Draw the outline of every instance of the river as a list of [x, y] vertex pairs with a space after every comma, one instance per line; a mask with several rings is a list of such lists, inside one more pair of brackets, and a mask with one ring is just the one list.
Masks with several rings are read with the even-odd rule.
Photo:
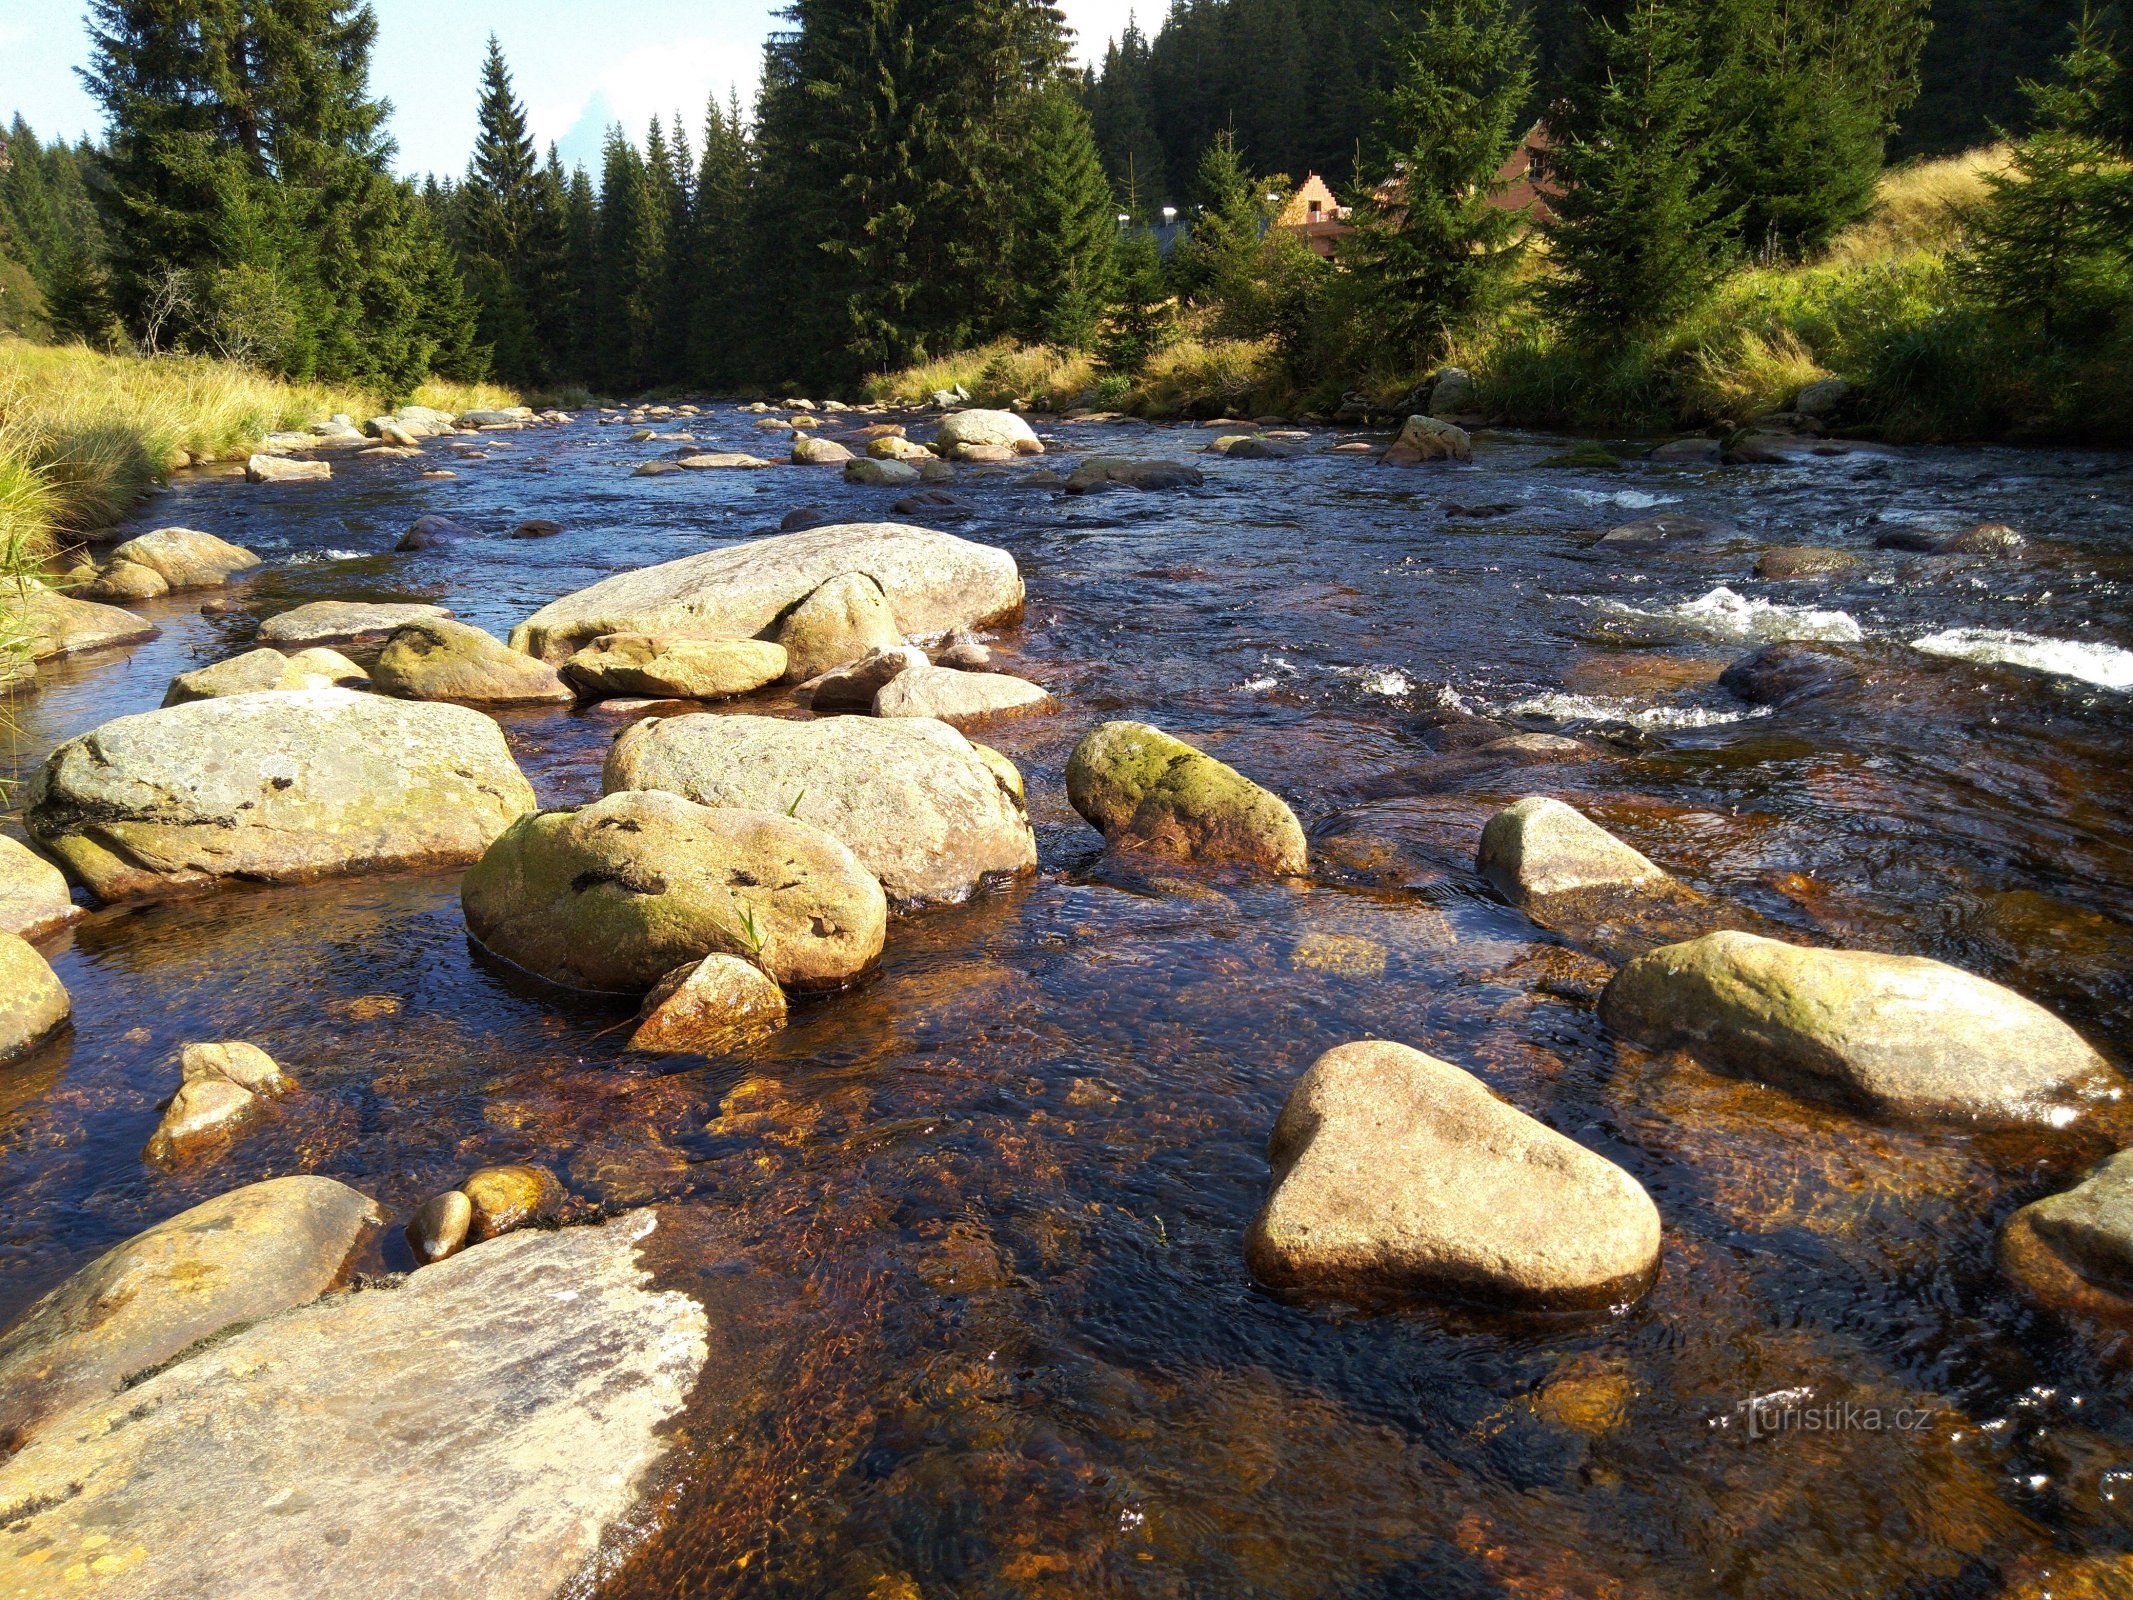
[[[1545, 466], [1566, 440], [1484, 432], [1474, 465], [1379, 469], [1368, 458], [1206, 459], [1202, 489], [1073, 497], [965, 468], [939, 527], [1012, 550], [1029, 594], [1002, 663], [1048, 685], [1065, 709], [986, 732], [1026, 773], [1042, 863], [1033, 878], [894, 925], [878, 978], [797, 1010], [791, 1029], [740, 1059], [647, 1059], [624, 1050], [626, 1009], [546, 990], [469, 952], [453, 875], [386, 876], [98, 910], [50, 953], [76, 1007], [72, 1036], [0, 1077], [0, 1318], [118, 1240], [226, 1187], [296, 1170], [343, 1178], [400, 1215], [484, 1162], [542, 1162], [582, 1201], [699, 1214], [717, 1247], [662, 1269], [715, 1292], [733, 1352], [720, 1411], [685, 1425], [657, 1514], [607, 1567], [600, 1595], [955, 1596], [1986, 1596], [2133, 1546], [2133, 1415], [2121, 1357], [2018, 1300], [1991, 1266], [1997, 1223], [2127, 1139], [2123, 1127], [2017, 1134], [1882, 1125], [1610, 1041], [1591, 1009], [1604, 966], [1495, 900], [1471, 870], [1482, 822], [1528, 792], [1569, 799], [1699, 889], [1800, 940], [1931, 955], [2012, 985], [2054, 1009], [2124, 1066], [2133, 1013], [2133, 458], [2061, 452], [1866, 449], [1771, 467]], [[181, 596], [148, 604], [158, 639], [48, 665], [43, 692], [19, 704], [18, 773], [71, 734], [158, 703], [171, 675], [245, 649], [258, 618], [314, 598], [435, 600], [494, 633], [599, 577], [766, 532], [800, 503], [871, 521], [897, 496], [816, 468], [630, 476], [662, 449], [586, 416], [566, 427], [431, 444], [428, 462], [338, 459], [331, 484], [261, 488], [190, 474], [135, 521], [207, 528], [267, 559], [220, 616]], [[1268, 1182], [1264, 1142], [1290, 1084], [1322, 1050], [1359, 1037], [1394, 1037], [1447, 1058], [1641, 1180], [1667, 1224], [1659, 1284], [1626, 1314], [1574, 1319], [1286, 1303], [1253, 1287], [1239, 1245]], [[1154, 721], [1287, 796], [1312, 835], [1309, 885], [1125, 864], [1066, 806], [1061, 769], [1078, 735], [1108, 717]], [[210, 1166], [159, 1174], [140, 1160], [182, 1041], [255, 1039], [305, 1088]], [[498, 718], [545, 804], [594, 798], [615, 714], [508, 710]], [[1760, 641], [1825, 638], [1856, 672], [1826, 695], [1751, 707], [1712, 680]], [[1455, 706], [1584, 742], [1545, 760], [1437, 749], [1421, 726]], [[1213, 435], [1186, 426], [1046, 424], [1053, 451], [1185, 456]], [[1877, 535], [1958, 531], [1982, 520], [2020, 529], [2020, 551], [1969, 559], [1877, 548]], [[1752, 578], [1764, 544], [1836, 546], [1860, 564], [1812, 582]], [[1614, 551], [1593, 535], [1662, 512], [1721, 525], [1678, 549]], [[495, 536], [395, 555], [399, 533], [433, 511]], [[686, 422], [707, 448], [762, 448], [747, 415]], [[1753, 1428], [1748, 1401], [1783, 1393], [1820, 1424]], [[565, 524], [548, 540], [502, 537], [527, 516]], [[364, 1267], [408, 1264], [387, 1238]]]

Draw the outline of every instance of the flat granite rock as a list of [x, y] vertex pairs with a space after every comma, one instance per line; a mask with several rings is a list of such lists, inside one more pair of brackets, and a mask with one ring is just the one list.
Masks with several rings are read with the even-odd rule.
[[0, 583], [0, 633], [25, 640], [30, 658], [37, 660], [151, 638], [158, 632], [157, 627], [123, 608], [74, 598], [51, 588], [33, 577]]
[[651, 633], [686, 637], [752, 637], [766, 633], [792, 607], [828, 580], [851, 572], [872, 576], [888, 600], [898, 630], [905, 635], [936, 635], [1012, 618], [1021, 612], [1024, 591], [1014, 558], [1006, 551], [904, 523], [835, 524], [771, 536], [614, 576], [544, 607], [512, 631], [511, 646], [557, 663], [602, 634]]
[[430, 618], [448, 618], [452, 614], [447, 608], [431, 604], [316, 601], [270, 617], [261, 624], [258, 636], [262, 643], [295, 648], [317, 645], [370, 647], [374, 652], [402, 625]]
[[25, 827], [103, 900], [181, 893], [226, 879], [293, 883], [366, 871], [461, 865], [476, 858], [514, 818], [534, 808], [535, 799], [493, 719], [464, 706], [391, 700], [339, 688], [231, 695], [118, 718], [59, 746], [26, 785]]
[[226, 1327], [310, 1302], [335, 1283], [367, 1230], [383, 1221], [371, 1199], [328, 1177], [292, 1176], [256, 1183], [214, 1197], [113, 1247], [40, 1300], [0, 1338], [0, 1450], [13, 1450], [39, 1435], [47, 1421], [80, 1405], [118, 1394], [123, 1383]]
[[0, 1470], [0, 1600], [82, 1591], [105, 1600], [317, 1600], [326, 1595], [381, 1600], [549, 1600], [586, 1591], [603, 1537], [632, 1515], [670, 1444], [663, 1428], [682, 1411], [708, 1361], [712, 1331], [704, 1306], [685, 1294], [653, 1288], [637, 1251], [658, 1223], [654, 1212], [634, 1212], [597, 1227], [515, 1233], [423, 1268], [395, 1286], [333, 1295], [230, 1333], [120, 1394], [62, 1417]]

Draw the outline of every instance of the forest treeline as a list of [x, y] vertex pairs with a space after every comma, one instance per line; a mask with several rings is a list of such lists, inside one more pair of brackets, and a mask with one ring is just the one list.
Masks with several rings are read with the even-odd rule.
[[[1506, 390], [1582, 387], [1584, 403], [1511, 406], [1564, 420], [1665, 415], [1667, 367], [1723, 282], [1816, 260], [1871, 204], [1891, 148], [1935, 101], [1935, 39], [1996, 37], [2014, 11], [1958, 0], [1621, 0], [1574, 10], [1559, 0], [1187, 0], [1149, 40], [1130, 28], [1094, 73], [1073, 70], [1061, 14], [1035, 0], [792, 0], [767, 48], [757, 103], [653, 120], [641, 141], [611, 129], [597, 174], [537, 151], [497, 41], [481, 69], [478, 142], [463, 176], [416, 185], [391, 175], [386, 106], [368, 87], [375, 17], [353, 0], [96, 0], [90, 80], [108, 115], [102, 143], [42, 145], [18, 120], [0, 183], [0, 320], [99, 345], [213, 352], [285, 376], [407, 389], [427, 372], [544, 388], [852, 388], [866, 376], [995, 341], [1087, 352], [1101, 400], [1117, 401], [1164, 348], [1187, 336], [1249, 344], [1256, 375], [1308, 405], [1479, 352]], [[2133, 217], [2127, 179], [2133, 84], [2107, 15], [2064, 26], [2036, 0], [2047, 59], [2021, 84], [2014, 50], [1933, 139], [1968, 137], [1982, 108], [2020, 94], [2022, 137], [1946, 259], [1884, 277], [1879, 305], [1825, 298], [1812, 314], [1879, 328], [1860, 370], [1875, 381], [1952, 385], [2011, 355], [2078, 386], [2133, 339]], [[1354, 222], [1331, 263], [1270, 222], [1300, 168], [1335, 176]], [[1496, 174], [1541, 113], [1553, 212], [1539, 224], [1500, 205]]]

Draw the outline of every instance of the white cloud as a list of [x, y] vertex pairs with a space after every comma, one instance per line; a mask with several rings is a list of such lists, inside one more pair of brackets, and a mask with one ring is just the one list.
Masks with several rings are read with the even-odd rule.
[[670, 40], [635, 50], [601, 67], [591, 86], [567, 98], [529, 97], [529, 116], [537, 141], [544, 143], [567, 135], [595, 100], [604, 98], [634, 140], [640, 142], [653, 115], [666, 119], [679, 110], [694, 142], [698, 136], [707, 99], [714, 94], [723, 102], [730, 90], [738, 87], [744, 106], [752, 99], [758, 78], [761, 43], [754, 39], [701, 36]]

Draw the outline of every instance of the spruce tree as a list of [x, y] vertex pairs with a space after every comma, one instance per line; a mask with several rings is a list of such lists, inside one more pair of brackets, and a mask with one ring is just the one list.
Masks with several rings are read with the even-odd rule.
[[736, 97], [723, 112], [714, 98], [707, 107], [703, 150], [698, 168], [688, 270], [692, 286], [688, 370], [695, 381], [714, 386], [736, 386], [751, 375], [754, 367], [755, 317], [761, 291], [755, 270], [752, 154]]
[[602, 220], [591, 180], [583, 165], [573, 167], [564, 201], [563, 227], [565, 246], [564, 270], [568, 285], [567, 359], [558, 363], [559, 368], [586, 381], [605, 381], [601, 280]]
[[1257, 248], [1264, 218], [1257, 185], [1245, 168], [1232, 134], [1226, 129], [1218, 133], [1200, 155], [1191, 192], [1189, 232], [1172, 253], [1172, 279], [1187, 300], [1204, 304], [1221, 298], [1226, 283], [1233, 283]]
[[2024, 85], [2033, 109], [2034, 131], [2016, 143], [2008, 169], [1988, 176], [1989, 194], [1973, 219], [1967, 273], [1980, 296], [2000, 315], [2049, 337], [2101, 333], [2133, 310], [2133, 129], [2126, 115], [2127, 69], [2092, 18], [2084, 17], [2053, 81]]
[[1342, 240], [1342, 259], [1366, 286], [1374, 331], [1398, 365], [1419, 367], [1440, 359], [1454, 327], [1501, 304], [1528, 220], [1495, 204], [1498, 171], [1517, 146], [1532, 84], [1531, 44], [1523, 19], [1506, 0], [1428, 0], [1398, 36], [1398, 76], [1386, 97], [1380, 138], [1393, 179], [1386, 189], [1361, 205], [1358, 227]]
[[1576, 341], [1595, 349], [1615, 346], [1672, 323], [1700, 302], [1725, 269], [1737, 216], [1722, 212], [1699, 157], [1709, 97], [1692, 21], [1681, 0], [1636, 0], [1622, 19], [1596, 27], [1583, 79], [1574, 86], [1565, 115], [1550, 125], [1555, 137], [1546, 166], [1554, 211], [1546, 227], [1553, 273], [1542, 289], [1543, 302]]
[[1107, 47], [1103, 68], [1090, 95], [1092, 120], [1103, 164], [1118, 202], [1132, 212], [1164, 203], [1168, 198], [1167, 161], [1153, 124], [1151, 62], [1147, 40], [1130, 14], [1121, 36]]
[[1012, 331], [1023, 339], [1075, 348], [1089, 345], [1108, 302], [1116, 225], [1114, 203], [1096, 151], [1089, 120], [1067, 82], [1056, 79], [1032, 99], [1011, 253], [1015, 303]]
[[476, 142], [466, 177], [458, 192], [458, 247], [478, 311], [481, 340], [492, 349], [495, 369], [508, 383], [531, 384], [545, 378], [547, 365], [529, 299], [538, 181], [537, 158], [497, 35], [490, 34], [483, 67]]
[[1117, 240], [1113, 271], [1115, 290], [1109, 317], [1098, 341], [1099, 358], [1106, 372], [1129, 378], [1140, 376], [1154, 356], [1169, 346], [1175, 338], [1175, 319], [1161, 257], [1153, 231], [1137, 217], [1121, 227]]

